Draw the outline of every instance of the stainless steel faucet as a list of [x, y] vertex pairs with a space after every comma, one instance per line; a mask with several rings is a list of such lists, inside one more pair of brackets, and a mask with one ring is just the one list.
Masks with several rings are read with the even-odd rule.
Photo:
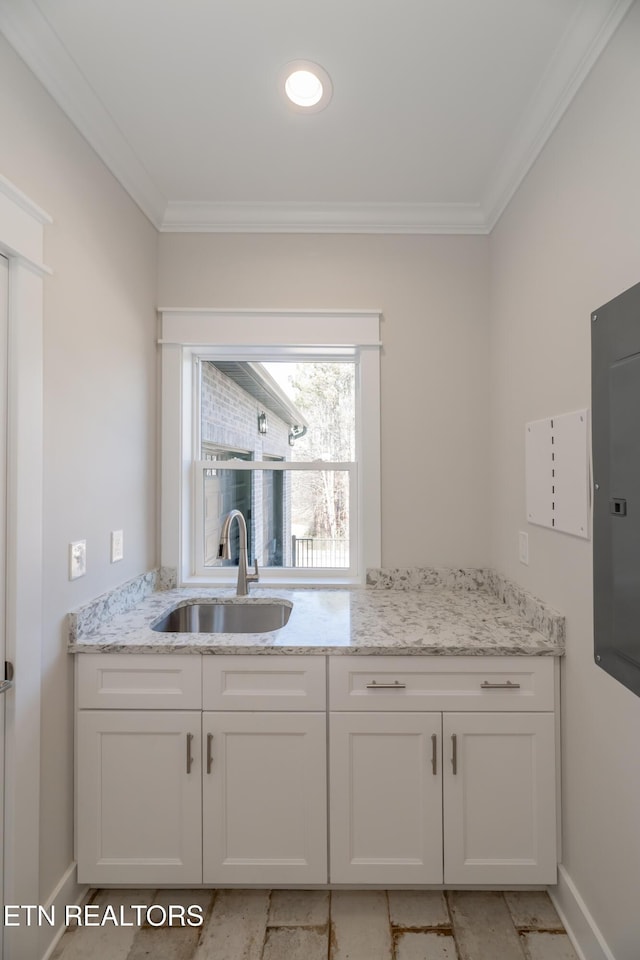
[[239, 530], [239, 556], [237, 586], [237, 596], [248, 596], [248, 584], [259, 581], [258, 559], [254, 559], [255, 573], [248, 573], [247, 560], [247, 529], [245, 519], [241, 511], [233, 508], [224, 518], [222, 523], [218, 555], [219, 559], [231, 559], [230, 540], [230, 530], [233, 520], [237, 518]]

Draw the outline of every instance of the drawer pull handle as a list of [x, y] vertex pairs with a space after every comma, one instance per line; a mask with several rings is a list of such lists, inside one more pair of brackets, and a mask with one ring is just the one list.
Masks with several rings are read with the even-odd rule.
[[437, 735], [433, 734], [431, 737], [432, 745], [432, 755], [431, 759], [432, 771], [433, 775], [437, 775]]
[[191, 751], [191, 747], [193, 739], [193, 734], [187, 733], [186, 738], [186, 772], [190, 775], [193, 762], [193, 759]]
[[483, 681], [481, 684], [481, 689], [512, 689], [510, 690], [520, 689], [520, 684], [508, 680], [503, 683], [492, 683], [488, 681]]
[[206, 762], [207, 774], [211, 773], [213, 761], [212, 752], [212, 743], [214, 738], [212, 733], [207, 734], [207, 757]]
[[452, 759], [451, 757], [452, 769], [453, 775], [457, 775], [457, 735], [453, 734], [451, 738], [452, 742]]
[[367, 689], [406, 689], [406, 684], [396, 680], [391, 683], [380, 683], [374, 680], [369, 683], [366, 686]]

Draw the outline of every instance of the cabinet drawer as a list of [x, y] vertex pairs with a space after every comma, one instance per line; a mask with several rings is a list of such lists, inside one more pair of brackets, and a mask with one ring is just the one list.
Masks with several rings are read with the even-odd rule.
[[326, 665], [324, 656], [273, 655], [203, 656], [203, 709], [208, 710], [295, 710], [299, 711], [324, 710], [326, 706]]
[[77, 658], [77, 704], [78, 708], [145, 709], [200, 709], [202, 701], [201, 666], [201, 655], [189, 655], [79, 654]]
[[554, 710], [554, 658], [514, 657], [495, 657], [347, 656], [329, 658], [330, 706], [331, 710], [404, 711], [434, 710], [549, 711]]

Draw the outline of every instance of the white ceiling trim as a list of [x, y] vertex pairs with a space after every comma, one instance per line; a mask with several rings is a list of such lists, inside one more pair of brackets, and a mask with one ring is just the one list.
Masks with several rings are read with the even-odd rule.
[[487, 233], [483, 211], [478, 204], [345, 203], [300, 203], [296, 202], [280, 203], [227, 203], [169, 202], [160, 230], [165, 232], [278, 233], [366, 233], [435, 234], [464, 234]]
[[166, 200], [110, 115], [33, 0], [3, 0], [0, 4], [0, 29], [10, 43], [124, 188], [156, 227], [160, 227], [166, 206]]
[[493, 183], [483, 200], [487, 233], [492, 230], [558, 124], [585, 79], [635, 0], [585, 0], [569, 26], [512, 138]]
[[168, 202], [33, 0], [2, 0], [0, 7], [0, 30], [152, 223], [163, 232], [322, 233], [483, 234], [490, 233], [634, 0], [585, 0], [571, 24], [516, 131], [490, 188], [478, 203], [330, 203]]

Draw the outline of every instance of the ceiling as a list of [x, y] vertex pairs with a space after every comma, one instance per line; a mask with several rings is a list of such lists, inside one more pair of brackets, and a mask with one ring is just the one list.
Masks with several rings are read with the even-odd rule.
[[[633, 0], [201, 0], [0, 0], [0, 29], [159, 230], [337, 232], [486, 233], [491, 230]], [[321, 63], [333, 81], [333, 97], [326, 109], [306, 116], [289, 108], [280, 88], [283, 66], [301, 58]]]

